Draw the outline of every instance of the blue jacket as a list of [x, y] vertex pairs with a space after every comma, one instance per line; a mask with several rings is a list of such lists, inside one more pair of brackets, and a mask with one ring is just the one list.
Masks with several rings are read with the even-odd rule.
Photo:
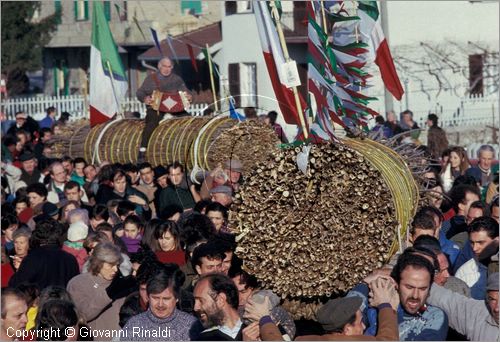
[[480, 169], [476, 166], [475, 166], [467, 169], [465, 173], [466, 176], [471, 176], [475, 178], [476, 182], [481, 183], [482, 179], [482, 173]]
[[40, 121], [39, 122], [40, 129], [43, 128], [52, 128], [55, 122], [55, 119], [51, 118], [50, 116], [46, 116], [45, 118]]
[[441, 229], [439, 236], [439, 241], [441, 248], [442, 252], [446, 254], [449, 258], [450, 264], [452, 266], [454, 265], [460, 252], [460, 249], [458, 245], [450, 240], [446, 238], [445, 234]]
[[[405, 341], [441, 341], [446, 340], [448, 329], [448, 318], [444, 311], [434, 306], [426, 306], [426, 310], [416, 315], [411, 315], [407, 313], [399, 305], [398, 310], [398, 323], [400, 340]], [[365, 284], [358, 284], [349, 292], [347, 296], [358, 296], [363, 299], [363, 303], [361, 307], [364, 322], [367, 327], [365, 334], [375, 336], [377, 329], [377, 313], [375, 308], [368, 307], [368, 299], [369, 287]]]
[[[476, 258], [469, 241], [467, 241], [457, 258], [456, 263], [453, 270], [455, 275], [459, 269], [464, 276], [458, 277], [467, 283], [471, 289], [471, 296], [473, 299], [482, 300], [486, 298], [487, 272], [488, 271], [487, 267], [480, 262], [476, 260]], [[474, 284], [470, 284], [468, 277], [473, 277], [478, 279]]]

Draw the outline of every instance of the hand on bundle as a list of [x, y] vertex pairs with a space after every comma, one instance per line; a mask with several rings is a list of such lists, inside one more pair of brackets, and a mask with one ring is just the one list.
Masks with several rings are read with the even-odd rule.
[[258, 322], [262, 317], [270, 315], [271, 305], [270, 301], [268, 297], [264, 297], [263, 302], [259, 303], [251, 299], [247, 303], [245, 306], [245, 312], [243, 318], [247, 319], [253, 322]]
[[147, 204], [145, 200], [139, 196], [135, 195], [130, 195], [129, 197], [128, 195], [128, 200], [133, 203], [138, 205], [145, 206]]
[[383, 268], [377, 269], [375, 270], [363, 279], [363, 283], [369, 284], [373, 281], [379, 278], [387, 279], [388, 280], [392, 280], [391, 276], [390, 278], [391, 269], [386, 267], [387, 268]]
[[259, 341], [260, 339], [260, 331], [259, 324], [258, 322], [254, 322], [249, 325], [242, 330], [242, 333], [243, 341]]
[[394, 310], [396, 310], [400, 302], [399, 295], [396, 289], [394, 282], [389, 279], [379, 277], [369, 283], [370, 290], [369, 297], [369, 303], [372, 307], [376, 307], [381, 304], [385, 303], [389, 303]]

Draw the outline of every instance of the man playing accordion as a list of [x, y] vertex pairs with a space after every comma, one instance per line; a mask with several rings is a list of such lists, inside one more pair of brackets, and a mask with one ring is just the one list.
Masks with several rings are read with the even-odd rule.
[[150, 74], [146, 77], [143, 83], [136, 93], [138, 100], [146, 104], [147, 108], [143, 133], [139, 154], [139, 159], [143, 160], [147, 148], [148, 142], [152, 133], [167, 112], [177, 116], [184, 116], [189, 114], [186, 111], [192, 98], [183, 80], [177, 75], [173, 73], [173, 63], [169, 58], [165, 57], [158, 62], [158, 71]]

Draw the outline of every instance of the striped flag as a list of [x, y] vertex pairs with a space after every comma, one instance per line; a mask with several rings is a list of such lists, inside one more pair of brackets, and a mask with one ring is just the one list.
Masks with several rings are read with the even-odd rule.
[[381, 18], [376, 1], [359, 1], [358, 14], [361, 20], [360, 30], [362, 34], [370, 40], [368, 44], [372, 46], [374, 59], [380, 70], [381, 76], [385, 86], [397, 100], [401, 100], [404, 91], [398, 76], [388, 44], [383, 32], [381, 24]]
[[[196, 60], [194, 54], [192, 45], [191, 45], [188, 43], [186, 43], [186, 44], [191, 61], [192, 65], [196, 72], [198, 72], [198, 68]], [[207, 61], [208, 63], [208, 58]]]
[[160, 42], [158, 38], [157, 31], [154, 29], [150, 27], [150, 29], [153, 41], [154, 41], [155, 45], [159, 51], [162, 57], [166, 57], [165, 56], [161, 48]]
[[[322, 139], [336, 139], [335, 126], [345, 128], [366, 127], [368, 118], [377, 114], [367, 106], [369, 101], [375, 100], [358, 92], [366, 85], [366, 80], [371, 76], [362, 69], [366, 63], [363, 59], [363, 55], [367, 53], [368, 44], [353, 39], [353, 28], [359, 20], [358, 16], [322, 9], [320, 1], [311, 1], [307, 3], [308, 15], [308, 86], [314, 123], [312, 129], [315, 134]], [[320, 24], [323, 18], [323, 13], [329, 16], [329, 21], [333, 22], [333, 35], [331, 43], [328, 35]]]
[[166, 40], [168, 44], [172, 54], [175, 60], [176, 64], [180, 65], [179, 64], [179, 62], [178, 57], [175, 50], [173, 46], [172, 37], [170, 34], [167, 34], [167, 36]]
[[[285, 122], [289, 124], [300, 125], [299, 115], [304, 115], [304, 113], [298, 113], [297, 107], [292, 89], [288, 88], [280, 76], [279, 69], [285, 62], [283, 51], [279, 40], [277, 31], [266, 1], [253, 1], [253, 5], [262, 48], [264, 57], [275, 95]], [[306, 109], [306, 103], [299, 93], [299, 98], [303, 109]], [[307, 123], [307, 119], [303, 120]]]
[[246, 118], [246, 116], [241, 114], [236, 111], [234, 102], [235, 102], [233, 97], [231, 96], [230, 95], [229, 102], [229, 116], [231, 119], [235, 119], [240, 121], [244, 121]]
[[125, 96], [128, 86], [125, 72], [115, 43], [105, 17], [103, 5], [101, 1], [94, 1], [93, 6], [90, 71], [90, 122], [91, 126], [108, 121], [117, 113], [120, 111], [120, 103]]

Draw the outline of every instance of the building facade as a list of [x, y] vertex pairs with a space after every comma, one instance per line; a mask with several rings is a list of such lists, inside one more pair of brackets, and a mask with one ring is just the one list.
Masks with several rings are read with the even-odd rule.
[[[104, 1], [105, 14], [108, 19], [111, 31], [116, 42], [119, 47], [119, 52], [128, 75], [129, 85], [129, 92], [133, 95], [142, 82], [146, 74], [147, 66], [137, 58], [153, 45], [150, 28], [156, 29], [160, 40], [165, 38], [169, 34], [173, 36], [194, 30], [220, 20], [220, 1], [129, 1], [119, 0], [117, 1]], [[55, 13], [58, 17], [59, 24], [50, 42], [44, 49], [43, 62], [43, 85], [45, 95], [59, 95], [82, 94], [88, 93], [88, 77], [90, 61], [90, 40], [92, 28], [92, 1], [84, 0], [74, 1], [41, 1], [42, 5], [37, 17], [42, 18]]]

